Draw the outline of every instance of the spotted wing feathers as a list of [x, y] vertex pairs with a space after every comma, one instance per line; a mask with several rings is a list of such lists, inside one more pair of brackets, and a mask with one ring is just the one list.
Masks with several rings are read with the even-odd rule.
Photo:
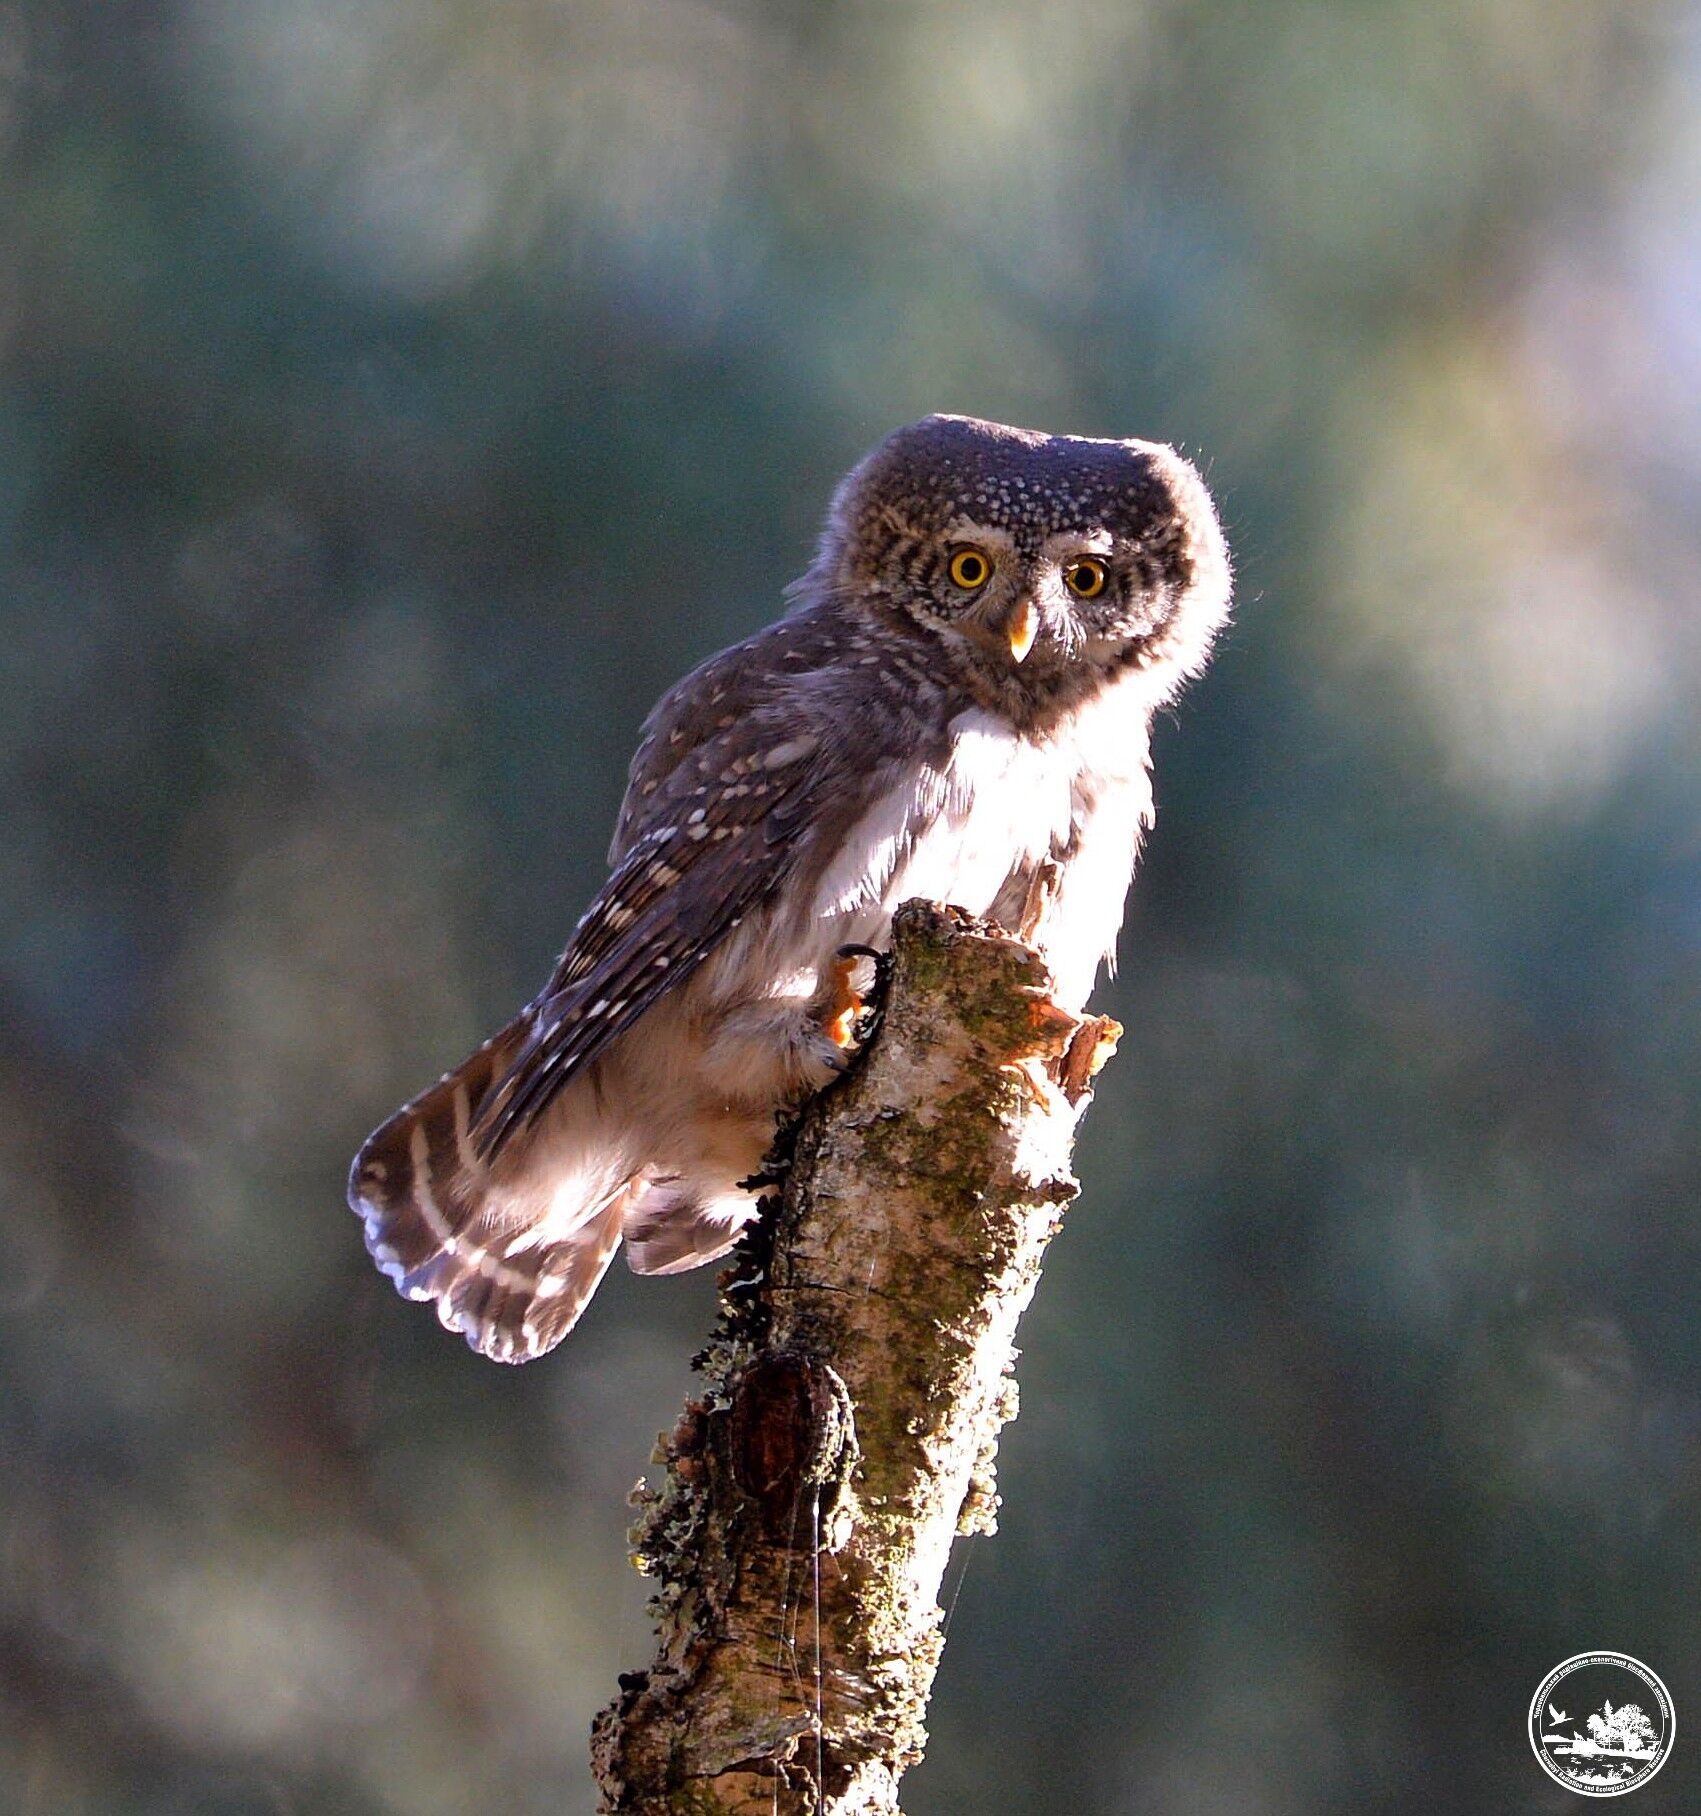
[[722, 1253], [751, 1211], [748, 1196], [697, 1197], [672, 1173], [658, 1179], [602, 1071], [580, 1075], [665, 992], [679, 988], [747, 917], [762, 911], [788, 881], [807, 890], [809, 866], [865, 805], [871, 765], [851, 759], [851, 733], [812, 688], [837, 648], [831, 627], [794, 617], [710, 661], [665, 698], [647, 724], [611, 855], [615, 870], [579, 924], [547, 987], [508, 1028], [380, 1128], [357, 1156], [348, 1191], [375, 1261], [406, 1296], [436, 1301], [441, 1320], [486, 1355], [515, 1362], [540, 1354], [567, 1334], [627, 1229], [639, 1271], [674, 1271]]
[[491, 1158], [591, 1059], [665, 992], [679, 987], [745, 917], [775, 892], [798, 859], [798, 839], [825, 779], [821, 738], [807, 732], [774, 737], [771, 723], [758, 718], [712, 739], [671, 772], [659, 809], [583, 917], [549, 985], [530, 1010], [531, 1033], [490, 1094], [473, 1135], [481, 1153]]
[[628, 786], [609, 853], [610, 866], [619, 866], [640, 838], [665, 820], [672, 801], [693, 786], [706, 767], [699, 757], [710, 745], [722, 745], [732, 756], [757, 748], [758, 736], [780, 745], [797, 727], [797, 701], [811, 688], [811, 677], [838, 667], [844, 655], [845, 627], [833, 613], [795, 613], [714, 656], [673, 686], [650, 712], [631, 763]]

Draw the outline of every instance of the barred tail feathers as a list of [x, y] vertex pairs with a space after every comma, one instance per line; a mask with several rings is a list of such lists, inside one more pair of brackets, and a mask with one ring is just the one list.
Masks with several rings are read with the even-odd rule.
[[[586, 1076], [562, 1094], [542, 1127], [489, 1163], [480, 1153], [473, 1132], [484, 1096], [506, 1072], [532, 1031], [522, 1016], [381, 1126], [364, 1144], [351, 1170], [347, 1197], [364, 1222], [366, 1247], [377, 1265], [407, 1298], [435, 1302], [439, 1320], [495, 1361], [522, 1362], [547, 1352], [571, 1330], [620, 1244], [624, 1213], [645, 1191], [645, 1182], [623, 1166], [600, 1122], [593, 1080]], [[550, 1164], [555, 1153], [573, 1157], [572, 1164]], [[547, 1141], [548, 1152], [531, 1151], [538, 1141]]]

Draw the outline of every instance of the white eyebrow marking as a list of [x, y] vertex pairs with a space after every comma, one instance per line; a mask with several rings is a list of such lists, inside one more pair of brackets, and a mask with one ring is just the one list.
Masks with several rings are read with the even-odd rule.
[[1042, 559], [1059, 560], [1080, 554], [1107, 555], [1114, 551], [1114, 537], [1108, 528], [1097, 527], [1090, 529], [1057, 531], [1047, 537], [1041, 545]]
[[982, 524], [967, 516], [960, 514], [945, 525], [942, 534], [946, 541], [971, 541], [992, 549], [1008, 552], [1014, 548], [1014, 540], [1008, 531], [992, 525]]

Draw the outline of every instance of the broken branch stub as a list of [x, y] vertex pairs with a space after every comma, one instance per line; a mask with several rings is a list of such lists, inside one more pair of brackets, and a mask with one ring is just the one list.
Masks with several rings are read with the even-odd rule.
[[667, 1471], [659, 1487], [639, 1489], [633, 1556], [658, 1582], [659, 1655], [647, 1671], [630, 1675], [594, 1727], [593, 1761], [607, 1811], [636, 1816], [676, 1812], [833, 1812], [837, 1816], [889, 1816], [902, 1772], [922, 1755], [926, 1704], [942, 1646], [939, 1588], [954, 1537], [994, 1528], [993, 1464], [999, 1430], [1015, 1409], [1013, 1337], [1065, 1205], [1077, 1192], [1068, 1162], [1088, 1082], [1121, 1031], [1114, 1022], [1070, 1015], [1050, 1003], [1048, 970], [1032, 949], [955, 910], [912, 901], [894, 921], [891, 976], [879, 1032], [850, 1076], [818, 1099], [803, 1118], [779, 1195], [723, 1280], [723, 1316], [699, 1364], [706, 1383], [657, 1452]]

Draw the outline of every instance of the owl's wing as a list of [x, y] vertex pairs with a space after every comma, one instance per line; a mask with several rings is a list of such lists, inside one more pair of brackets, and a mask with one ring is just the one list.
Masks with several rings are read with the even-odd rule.
[[841, 740], [804, 726], [798, 716], [771, 709], [735, 719], [678, 757], [661, 787], [648, 799], [642, 828], [580, 922], [548, 986], [529, 1010], [533, 1033], [485, 1098], [474, 1134], [487, 1156], [542, 1109], [570, 1078], [667, 991], [677, 988], [744, 918], [771, 895], [799, 860], [819, 802], [843, 803], [857, 786]]
[[677, 771], [695, 755], [703, 743], [755, 713], [771, 710], [794, 693], [801, 676], [830, 667], [841, 653], [844, 630], [827, 613], [804, 609], [768, 626], [746, 640], [712, 657], [668, 690], [648, 716], [630, 766], [629, 782], [609, 854], [610, 865], [621, 865], [645, 831], [661, 817]]

